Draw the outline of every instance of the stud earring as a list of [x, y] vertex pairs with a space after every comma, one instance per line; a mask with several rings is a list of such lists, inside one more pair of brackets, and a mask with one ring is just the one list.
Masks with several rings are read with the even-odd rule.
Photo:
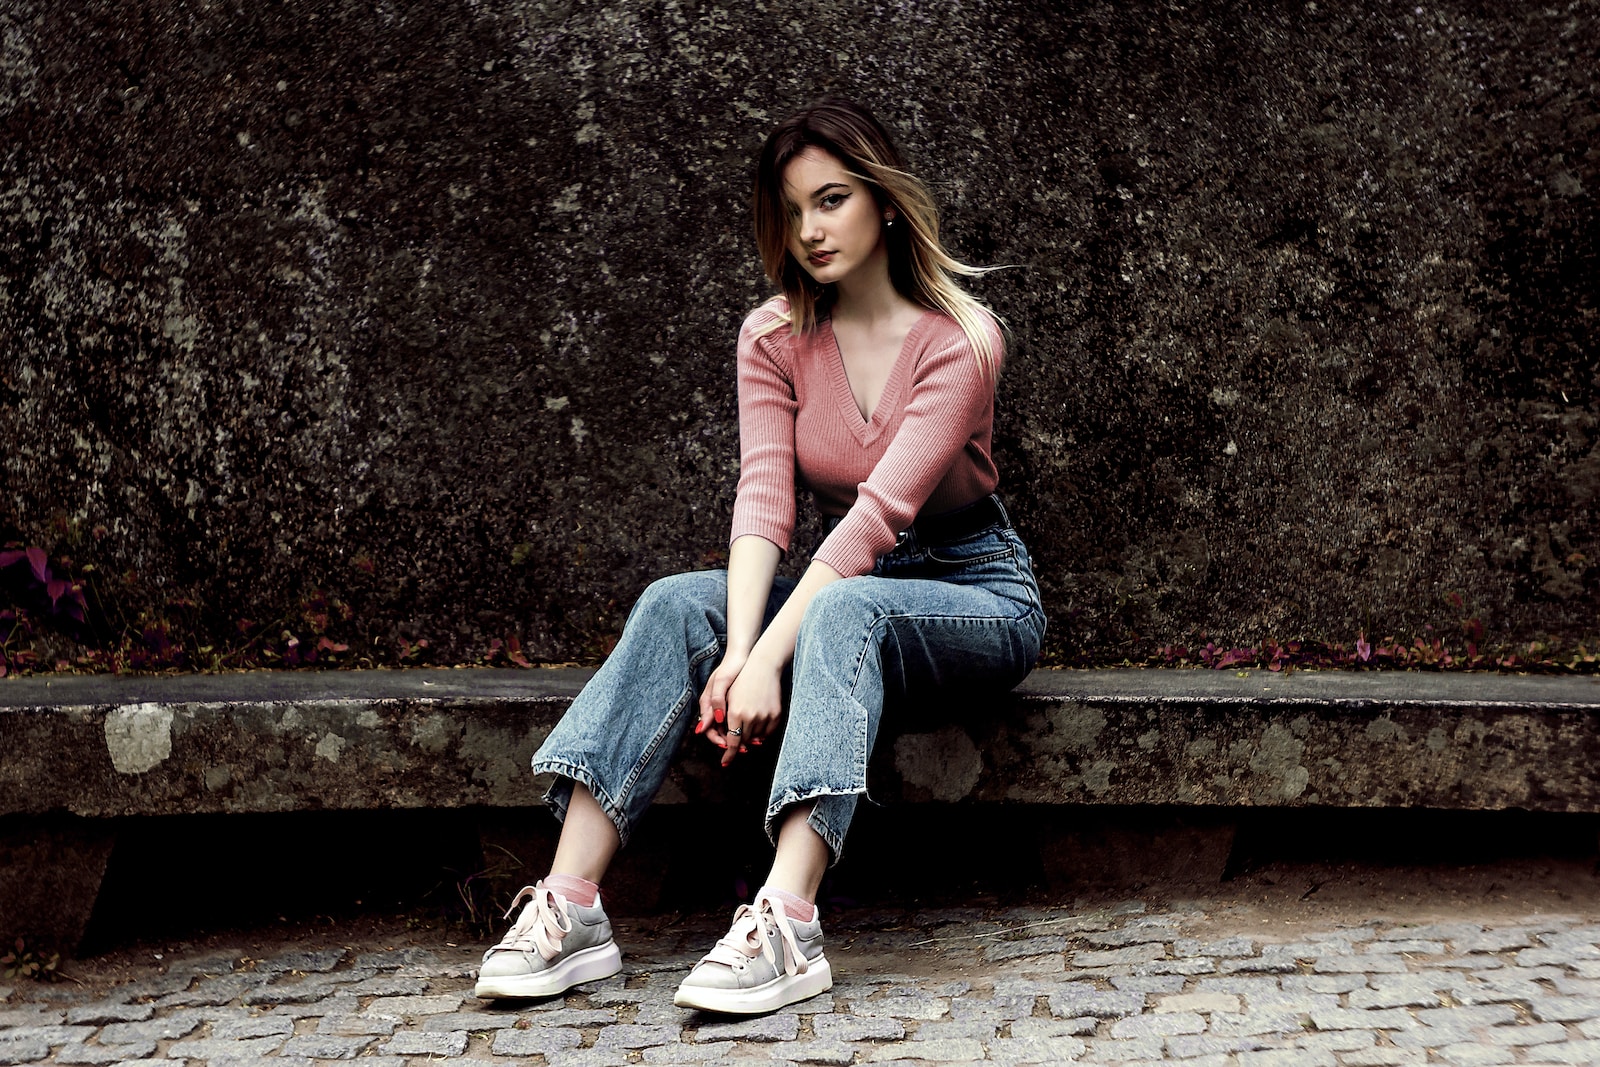
[[891, 215], [885, 216], [885, 227], [892, 227], [895, 221], [895, 216]]

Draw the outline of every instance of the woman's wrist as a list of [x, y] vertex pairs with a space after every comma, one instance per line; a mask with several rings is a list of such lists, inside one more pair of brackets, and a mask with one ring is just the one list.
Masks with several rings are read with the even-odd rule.
[[771, 654], [759, 641], [745, 658], [745, 670], [765, 670], [781, 674], [787, 662], [787, 657], [780, 658]]
[[749, 659], [752, 649], [750, 645], [741, 645], [729, 643], [725, 647], [722, 662], [744, 662]]

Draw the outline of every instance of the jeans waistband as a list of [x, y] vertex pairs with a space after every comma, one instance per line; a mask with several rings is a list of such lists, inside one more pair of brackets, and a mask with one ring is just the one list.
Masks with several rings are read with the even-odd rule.
[[913, 523], [910, 531], [921, 545], [939, 545], [959, 540], [995, 526], [1010, 527], [1009, 518], [997, 495], [992, 494], [971, 504], [939, 515], [920, 517]]
[[[910, 528], [899, 535], [896, 547], [904, 546], [908, 541], [920, 546], [940, 545], [954, 542], [996, 526], [1009, 528], [1011, 524], [1007, 513], [997, 494], [991, 494], [970, 504], [938, 515], [919, 517]], [[830, 532], [842, 521], [841, 517], [829, 516], [824, 521], [825, 535]]]

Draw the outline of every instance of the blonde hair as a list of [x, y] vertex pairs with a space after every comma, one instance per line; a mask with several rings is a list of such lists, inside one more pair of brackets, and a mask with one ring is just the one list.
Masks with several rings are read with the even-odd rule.
[[752, 201], [755, 235], [766, 275], [787, 297], [788, 312], [773, 308], [776, 317], [766, 329], [768, 333], [787, 323], [795, 335], [813, 329], [819, 317], [828, 311], [836, 297], [835, 286], [817, 283], [787, 249], [793, 223], [783, 192], [783, 171], [805, 148], [819, 148], [836, 157], [853, 176], [867, 184], [881, 211], [895, 210], [897, 224], [884, 230], [891, 282], [899, 293], [917, 304], [950, 315], [964, 332], [981, 367], [992, 379], [999, 359], [993, 334], [1001, 320], [981, 302], [961, 288], [956, 278], [981, 276], [994, 269], [967, 265], [951, 257], [940, 243], [938, 210], [927, 187], [908, 171], [887, 132], [865, 108], [845, 98], [828, 97], [781, 122], [768, 137], [758, 158]]

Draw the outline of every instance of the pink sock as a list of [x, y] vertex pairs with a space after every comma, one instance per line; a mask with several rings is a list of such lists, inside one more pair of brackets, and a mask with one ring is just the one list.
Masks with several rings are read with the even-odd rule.
[[592, 907], [597, 897], [599, 885], [577, 876], [553, 873], [544, 880], [544, 884], [550, 889], [560, 894], [573, 903], [583, 907]]
[[786, 914], [792, 919], [803, 921], [811, 921], [815, 916], [816, 910], [814, 904], [786, 891], [769, 886], [763, 886], [757, 895], [767, 894], [773, 896], [783, 904]]

